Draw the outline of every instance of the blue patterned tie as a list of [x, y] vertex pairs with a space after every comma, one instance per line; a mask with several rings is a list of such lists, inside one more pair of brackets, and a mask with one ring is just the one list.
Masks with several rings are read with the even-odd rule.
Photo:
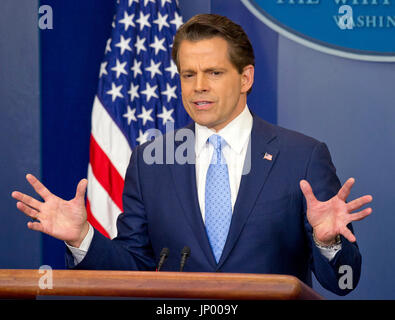
[[228, 167], [222, 153], [222, 148], [226, 143], [224, 139], [218, 135], [211, 135], [208, 140], [214, 147], [214, 151], [210, 166], [207, 171], [205, 191], [205, 223], [208, 236], [216, 261], [218, 262], [221, 256], [226, 240], [228, 233], [232, 215], [231, 198], [229, 179], [228, 171]]

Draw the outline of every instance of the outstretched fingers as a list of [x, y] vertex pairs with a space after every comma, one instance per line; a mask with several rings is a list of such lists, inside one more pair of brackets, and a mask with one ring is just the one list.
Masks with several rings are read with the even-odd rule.
[[352, 212], [359, 209], [363, 206], [371, 202], [372, 202], [373, 198], [371, 195], [367, 195], [363, 196], [347, 203], [347, 208], [349, 212]]
[[349, 178], [343, 185], [340, 189], [337, 195], [342, 201], [346, 201], [346, 200], [349, 195], [351, 191], [351, 189], [355, 182], [355, 179], [353, 178]]
[[43, 232], [43, 227], [41, 223], [39, 222], [28, 222], [27, 225], [28, 228], [32, 230], [37, 231]]
[[42, 204], [43, 203], [37, 200], [32, 197], [17, 191], [13, 191], [11, 195], [13, 198], [29, 206], [30, 207], [35, 209], [39, 211]]
[[31, 174], [27, 174], [26, 177], [26, 178], [28, 181], [32, 186], [37, 193], [38, 194], [46, 201], [52, 194], [36, 177]]
[[356, 240], [356, 238], [350, 230], [345, 226], [341, 229], [340, 234], [342, 235], [348, 240], [351, 242], [355, 242]]
[[83, 204], [84, 204], [85, 194], [87, 188], [88, 182], [88, 180], [87, 179], [83, 179], [78, 183], [76, 191], [75, 198]]
[[[367, 208], [365, 209], [360, 211], [349, 215], [349, 223], [353, 221], [359, 221], [363, 219], [372, 213], [372, 209], [371, 208]], [[348, 226], [344, 226], [340, 231], [340, 235], [341, 234], [347, 239], [351, 242], [355, 242], [356, 241], [356, 237], [353, 234], [347, 227]]]
[[28, 216], [34, 219], [36, 219], [38, 218], [39, 212], [36, 210], [21, 202], [17, 202], [17, 204], [16, 205], [19, 210], [24, 213]]
[[317, 200], [309, 183], [305, 180], [301, 180], [300, 182], [300, 186], [301, 190], [304, 195], [305, 196], [307, 205], [308, 205], [316, 201], [318, 201]]
[[349, 215], [350, 219], [350, 222], [355, 221], [359, 221], [363, 219], [372, 213], [372, 209], [371, 208], [367, 208], [359, 212], [354, 213]]

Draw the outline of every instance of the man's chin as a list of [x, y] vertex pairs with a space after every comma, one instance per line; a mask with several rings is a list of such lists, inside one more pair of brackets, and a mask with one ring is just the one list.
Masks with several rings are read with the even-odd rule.
[[213, 126], [211, 122], [209, 121], [207, 121], [199, 119], [193, 119], [195, 123], [200, 124], [198, 125], [204, 126], [210, 128]]
[[221, 123], [211, 121], [207, 120], [197, 119], [193, 119], [195, 122], [202, 126], [204, 126], [212, 130], [217, 131], [222, 128]]

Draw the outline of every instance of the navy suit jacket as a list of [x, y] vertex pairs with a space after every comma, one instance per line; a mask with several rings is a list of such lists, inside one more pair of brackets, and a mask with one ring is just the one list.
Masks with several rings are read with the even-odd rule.
[[[167, 246], [171, 251], [161, 271], [179, 271], [181, 249], [185, 246], [191, 247], [191, 254], [184, 268], [184, 272], [217, 272], [283, 274], [292, 275], [311, 286], [311, 272], [313, 271], [319, 282], [327, 289], [340, 295], [346, 294], [351, 290], [339, 288], [338, 282], [342, 275], [338, 268], [344, 264], [352, 267], [353, 289], [357, 285], [360, 276], [361, 256], [357, 245], [342, 238], [342, 248], [330, 262], [319, 251], [312, 240], [312, 228], [306, 219], [306, 203], [299, 186], [301, 178], [309, 181], [317, 198], [322, 201], [327, 200], [335, 195], [341, 186], [326, 145], [310, 137], [271, 124], [254, 115], [250, 142], [251, 166], [249, 174], [242, 176], [227, 240], [220, 260], [217, 265], [210, 246], [198, 202], [194, 164], [146, 164], [143, 158], [143, 152], [150, 142], [138, 147], [133, 151], [126, 175], [123, 196], [124, 212], [117, 219], [118, 236], [111, 241], [95, 230], [93, 240], [85, 257], [77, 266], [73, 266], [73, 258], [70, 252], [65, 253], [69, 268], [88, 269], [144, 270], [155, 270], [161, 249]], [[272, 155], [272, 160], [264, 158], [265, 153]], [[194, 123], [186, 127], [194, 131]], [[176, 141], [175, 149], [182, 143]]]

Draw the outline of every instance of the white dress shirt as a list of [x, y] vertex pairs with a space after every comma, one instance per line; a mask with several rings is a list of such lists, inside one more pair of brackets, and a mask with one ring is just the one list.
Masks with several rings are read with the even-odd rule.
[[[243, 171], [244, 162], [252, 129], [253, 119], [247, 105], [242, 112], [225, 127], [217, 132], [204, 126], [195, 123], [195, 131], [196, 175], [198, 199], [203, 221], [205, 221], [205, 189], [206, 175], [214, 150], [212, 144], [207, 141], [210, 136], [214, 134], [218, 134], [226, 141], [226, 145], [222, 149], [224, 157], [228, 166], [229, 178], [231, 194], [232, 213], [237, 196]], [[79, 248], [77, 248], [67, 245], [73, 255], [75, 264], [81, 262], [88, 250], [94, 234], [91, 224], [89, 230]], [[341, 248], [341, 244], [333, 248], [328, 249], [319, 247], [320, 252], [330, 261]]]
[[198, 199], [203, 219], [205, 222], [205, 191], [206, 175], [214, 150], [213, 145], [207, 141], [210, 136], [214, 134], [218, 134], [226, 141], [226, 145], [222, 149], [223, 154], [227, 164], [228, 168], [231, 196], [232, 213], [238, 192], [242, 175], [243, 167], [248, 145], [253, 122], [251, 114], [246, 106], [240, 115], [239, 115], [225, 127], [217, 132], [204, 126], [195, 123], [195, 130], [196, 138], [195, 143], [196, 165], [196, 175]]

